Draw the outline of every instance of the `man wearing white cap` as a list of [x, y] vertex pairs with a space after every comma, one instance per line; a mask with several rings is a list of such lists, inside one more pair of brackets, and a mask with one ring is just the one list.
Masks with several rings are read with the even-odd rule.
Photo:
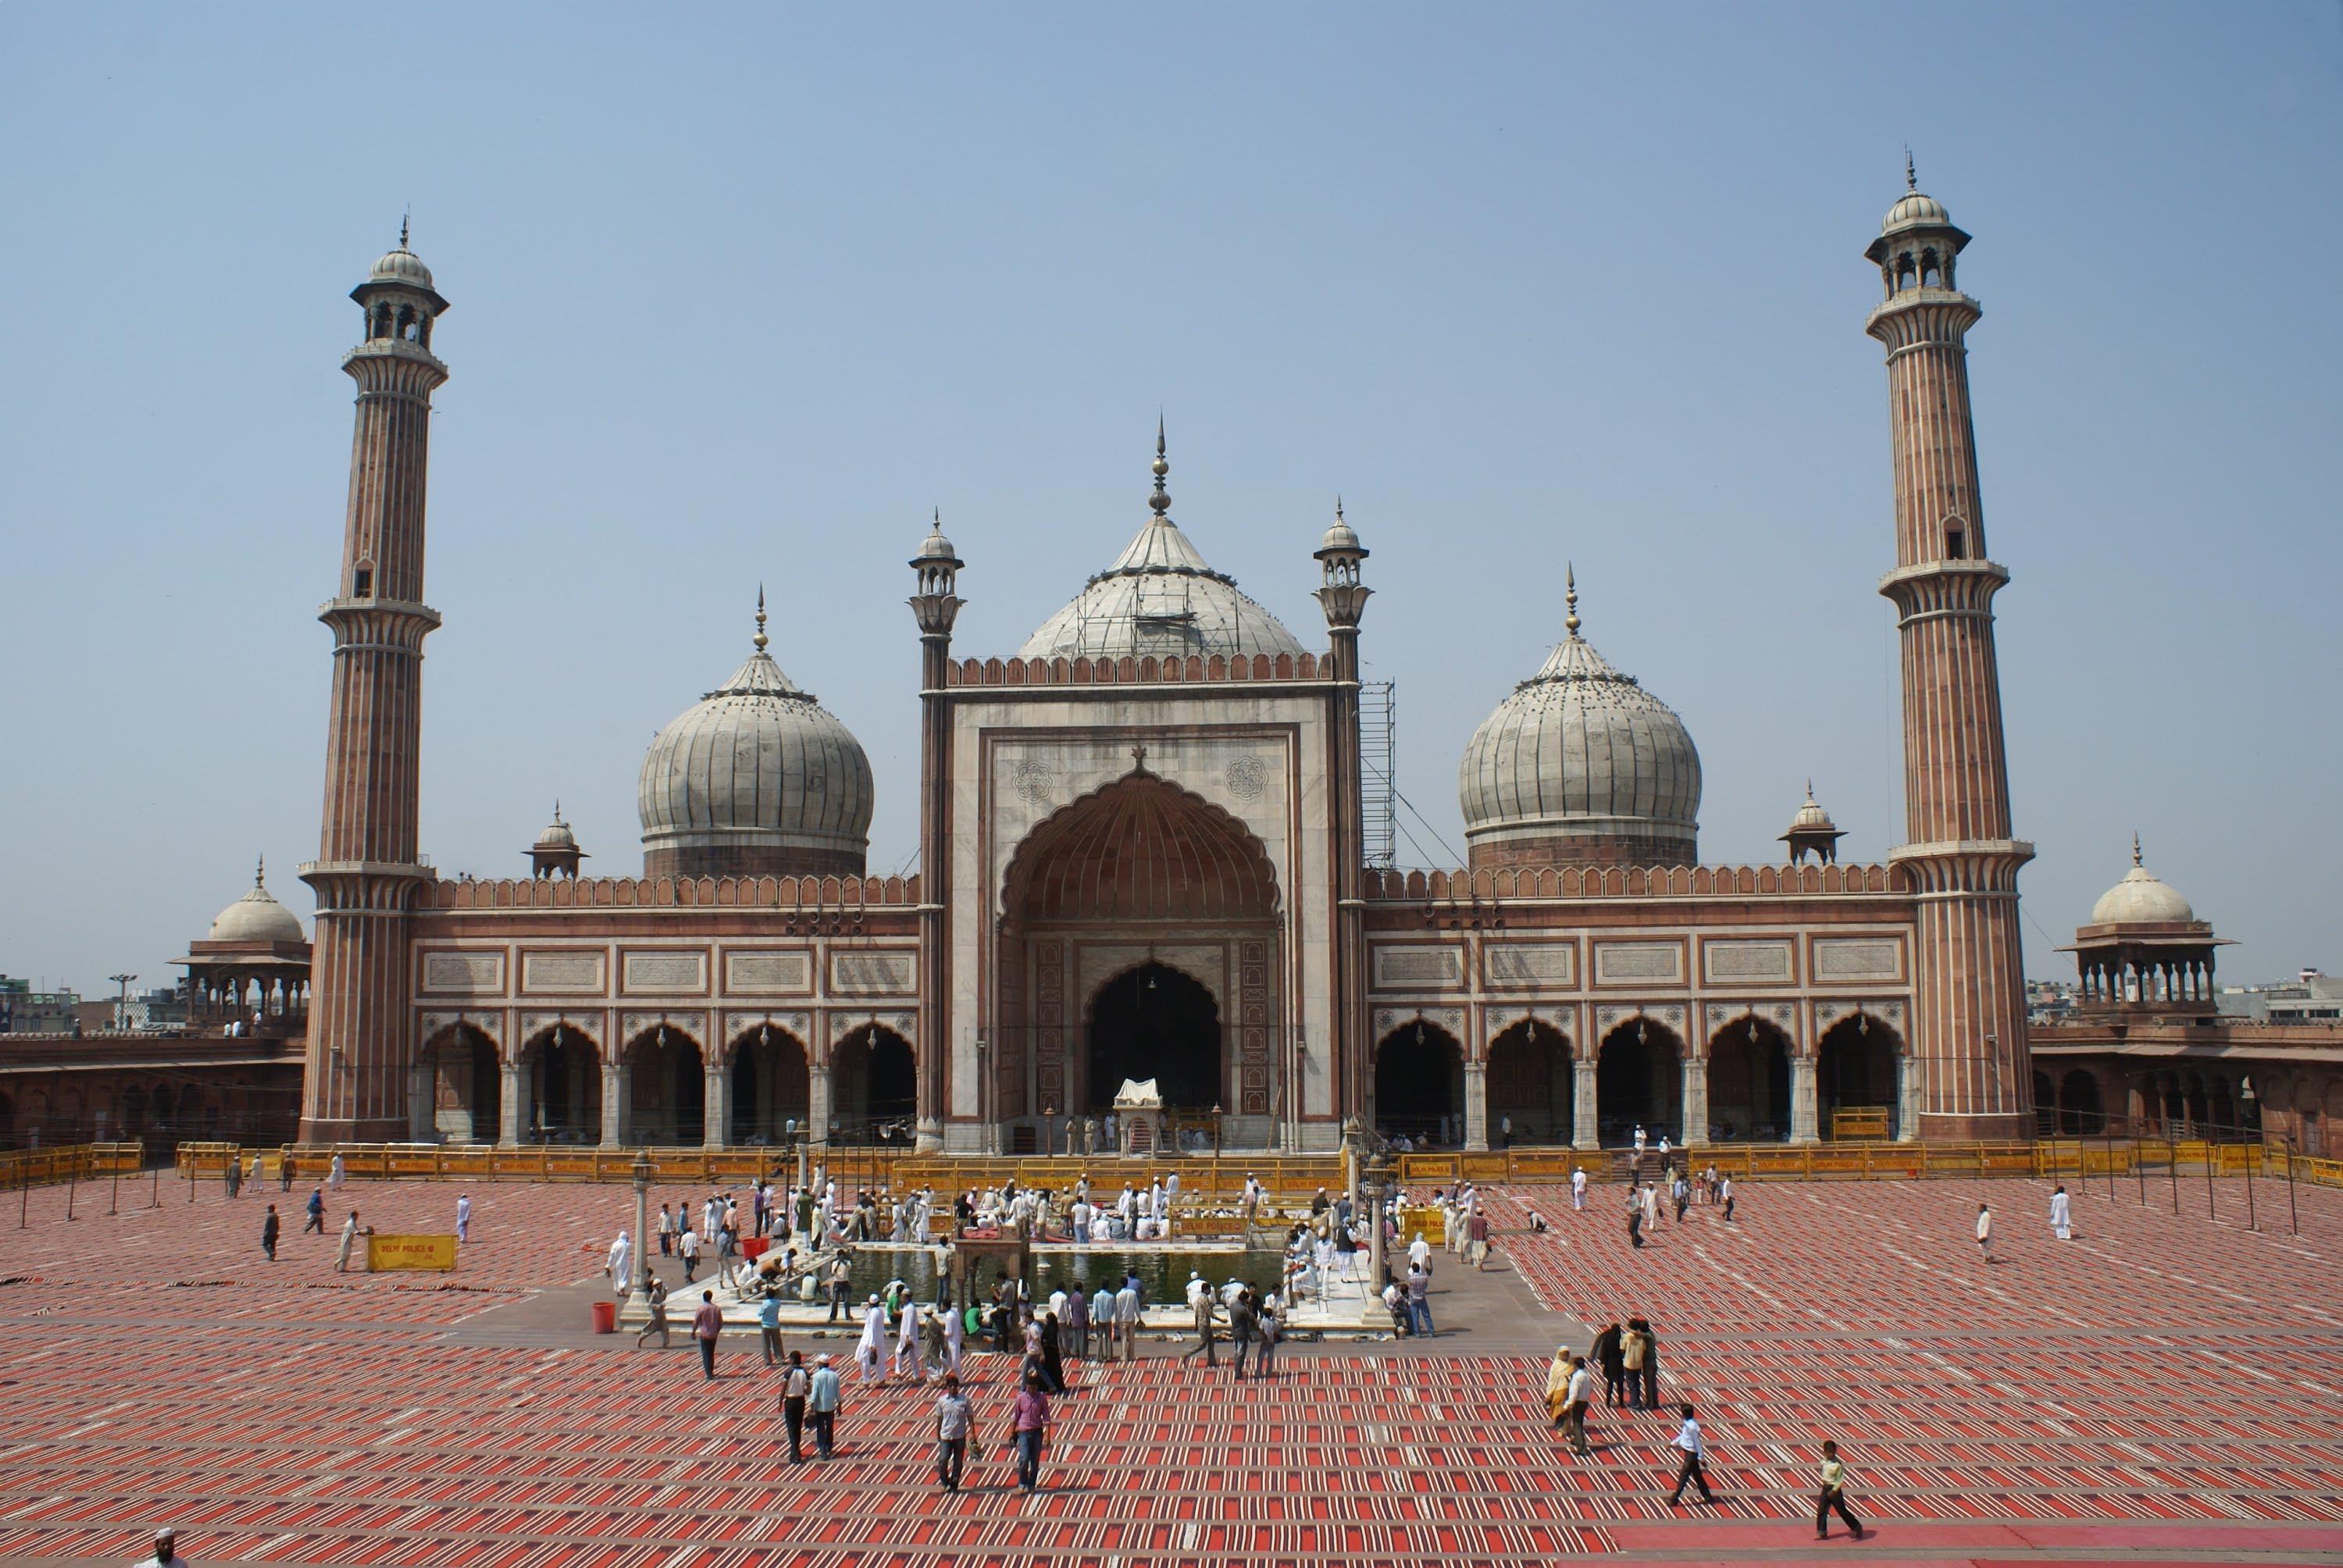
[[175, 1552], [175, 1532], [169, 1527], [164, 1527], [156, 1533], [154, 1554], [134, 1564], [132, 1568], [182, 1568], [189, 1561]]
[[815, 1434], [818, 1460], [828, 1461], [833, 1454], [835, 1420], [842, 1402], [842, 1386], [838, 1373], [831, 1364], [831, 1357], [825, 1353], [818, 1357], [817, 1369], [811, 1380], [809, 1400], [809, 1413]]

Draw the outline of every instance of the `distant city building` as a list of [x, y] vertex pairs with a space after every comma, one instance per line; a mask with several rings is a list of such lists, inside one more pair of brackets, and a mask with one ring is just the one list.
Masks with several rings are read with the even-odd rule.
[[2329, 976], [2317, 969], [2304, 969], [2295, 980], [2226, 989], [2217, 998], [2222, 1013], [2268, 1022], [2343, 1022], [2343, 976]]
[[74, 1029], [82, 998], [76, 992], [35, 990], [31, 980], [0, 975], [0, 1033], [47, 1033], [68, 1032]]

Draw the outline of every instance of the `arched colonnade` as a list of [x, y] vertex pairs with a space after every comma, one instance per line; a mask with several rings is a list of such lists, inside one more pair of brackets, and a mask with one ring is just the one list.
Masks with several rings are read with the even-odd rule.
[[545, 1144], [609, 1148], [782, 1146], [803, 1137], [815, 1143], [910, 1142], [914, 1111], [915, 1058], [907, 1034], [882, 1021], [841, 1022], [828, 1050], [812, 1049], [800, 1030], [771, 1020], [751, 1020], [712, 1050], [685, 1024], [661, 1018], [636, 1027], [611, 1050], [585, 1024], [563, 1020], [537, 1029], [508, 1052], [481, 1024], [463, 1020], [437, 1028], [418, 1052], [411, 1089], [412, 1136], [418, 1141], [514, 1146]]
[[1811, 1142], [1831, 1133], [1834, 1112], [1862, 1110], [1883, 1117], [1887, 1138], [1908, 1139], [1909, 1056], [1901, 1033], [1881, 1015], [1864, 1008], [1831, 1020], [1809, 1049], [1802, 1049], [1772, 1007], [1708, 1013], [1706, 1037], [1696, 1049], [1686, 1049], [1686, 1009], [1679, 1007], [1617, 1017], [1584, 1048], [1548, 1017], [1491, 1018], [1485, 1050], [1475, 1054], [1459, 1040], [1459, 1013], [1431, 1010], [1387, 1023], [1375, 1045], [1372, 1118], [1379, 1132], [1424, 1145], [1477, 1150], [1540, 1144], [1590, 1148], [1629, 1144], [1640, 1125], [1650, 1141]]

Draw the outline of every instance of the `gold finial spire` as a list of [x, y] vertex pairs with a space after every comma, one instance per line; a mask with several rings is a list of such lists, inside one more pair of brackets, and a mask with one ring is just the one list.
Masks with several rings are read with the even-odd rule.
[[1151, 510], [1159, 518], [1166, 516], [1171, 502], [1165, 482], [1169, 467], [1167, 457], [1163, 417], [1159, 412], [1159, 427], [1155, 458], [1151, 466], [1155, 480], [1149, 504]]
[[1907, 191], [1916, 193], [1916, 172], [1912, 152], [1907, 144], [1906, 148], [1906, 167]]
[[265, 889], [265, 855], [257, 857], [256, 872], [255, 886], [256, 890]]
[[753, 646], [761, 653], [769, 645], [769, 638], [765, 630], [767, 620], [764, 589], [760, 582], [758, 593], [758, 606], [755, 618], [757, 629], [752, 640]]
[[2141, 845], [2138, 833], [2136, 829], [2133, 835], [2132, 852], [2133, 865], [2137, 868], [2141, 867], [2143, 863]]
[[1573, 638], [1576, 637], [1582, 623], [1576, 613], [1577, 596], [1574, 585], [1574, 566], [1566, 562], [1565, 578], [1566, 589], [1565, 596], [1566, 614], [1564, 625], [1566, 632]]

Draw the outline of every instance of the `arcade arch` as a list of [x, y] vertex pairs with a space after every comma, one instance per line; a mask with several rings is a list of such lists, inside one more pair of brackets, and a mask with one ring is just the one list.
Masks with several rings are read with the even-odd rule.
[[737, 1036], [728, 1049], [727, 1142], [737, 1145], [776, 1146], [787, 1143], [794, 1134], [806, 1131], [811, 1109], [809, 1051], [797, 1037], [767, 1022]]
[[834, 1143], [906, 1143], [911, 1141], [916, 1110], [916, 1065], [911, 1047], [902, 1036], [884, 1026], [871, 1022], [840, 1040], [832, 1055], [834, 1109], [830, 1118], [830, 1141]]
[[557, 1024], [525, 1042], [520, 1058], [522, 1121], [516, 1141], [531, 1143], [594, 1144], [600, 1141], [603, 1114], [603, 1077], [596, 1042], [571, 1025]]
[[1463, 1050], [1459, 1040], [1437, 1025], [1420, 1020], [1401, 1026], [1381, 1040], [1375, 1055], [1373, 1118], [1376, 1130], [1386, 1137], [1403, 1136], [1419, 1144], [1451, 1145], [1462, 1141], [1463, 1128]]
[[694, 1039], [677, 1027], [663, 1022], [637, 1035], [621, 1052], [621, 1144], [631, 1146], [699, 1147], [704, 1145], [706, 1084], [700, 1048]]
[[501, 1076], [496, 1044], [478, 1028], [460, 1022], [437, 1032], [418, 1055], [429, 1127], [442, 1141], [457, 1143], [493, 1143], [498, 1141], [501, 1117]]
[[1707, 1128], [1695, 1131], [1718, 1141], [1783, 1142], [1791, 1135], [1791, 1042], [1776, 1025], [1750, 1014], [1731, 1020], [1710, 1039], [1707, 1077]]
[[1488, 1141], [1493, 1149], [1524, 1143], [1569, 1143], [1574, 1127], [1574, 1072], [1570, 1040], [1552, 1026], [1535, 1019], [1524, 1019], [1500, 1032], [1489, 1044], [1486, 1070]]
[[1825, 1138], [1835, 1136], [1835, 1112], [1842, 1110], [1883, 1109], [1887, 1112], [1887, 1136], [1892, 1140], [1904, 1136], [1903, 1109], [1899, 1102], [1897, 1060], [1904, 1047], [1899, 1035], [1887, 1024], [1862, 1011], [1834, 1023], [1823, 1035], [1816, 1052], [1817, 1134]]
[[1683, 1046], [1677, 1036], [1666, 1027], [1644, 1017], [1623, 1021], [1604, 1037], [1598, 1053], [1596, 1074], [1599, 1141], [1605, 1144], [1631, 1143], [1635, 1127], [1641, 1126], [1653, 1142], [1663, 1133], [1680, 1144], [1683, 1139], [1681, 1097]]

